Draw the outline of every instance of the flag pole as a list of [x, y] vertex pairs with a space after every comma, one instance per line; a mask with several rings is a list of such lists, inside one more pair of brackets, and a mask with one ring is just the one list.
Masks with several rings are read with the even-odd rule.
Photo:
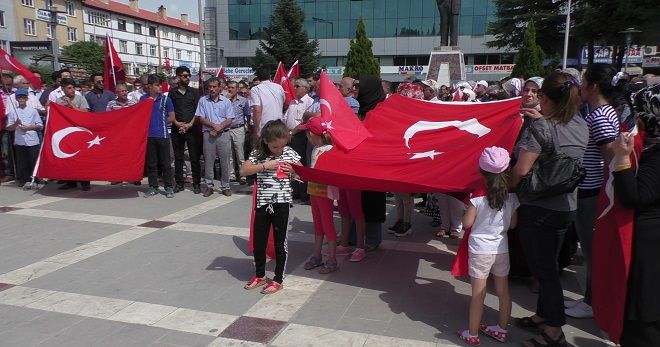
[[113, 87], [116, 86], [116, 79], [114, 67], [113, 53], [112, 51], [114, 50], [108, 34], [106, 32], [106, 44], [109, 56], [110, 56], [110, 65], [109, 69], [112, 76]]
[[293, 72], [293, 68], [297, 65], [299, 61], [297, 59], [292, 65], [290, 70], [289, 71], [287, 75], [287, 77], [290, 77], [292, 72]]

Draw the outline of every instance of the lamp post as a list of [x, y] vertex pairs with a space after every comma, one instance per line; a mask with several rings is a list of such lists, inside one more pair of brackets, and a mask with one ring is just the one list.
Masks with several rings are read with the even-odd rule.
[[[201, 72], [198, 76], [202, 76], [202, 74], [205, 68], [205, 59], [206, 61], [205, 53], [204, 28], [205, 20], [203, 16], [202, 0], [198, 0], [198, 4], [199, 28], [199, 36], [198, 40], [200, 48], [200, 65], [199, 67]], [[199, 81], [199, 83], [203, 83], [203, 81]]]
[[60, 70], [59, 57], [58, 59], [59, 49], [59, 45], [57, 39], [56, 29], [58, 24], [57, 19], [58, 13], [66, 13], [65, 11], [61, 11], [57, 9], [58, 8], [53, 6], [49, 6], [44, 9], [40, 9], [40, 11], [44, 11], [49, 12], [50, 18], [49, 24], [51, 28], [52, 39], [53, 43], [53, 58], [54, 70]]
[[626, 50], [624, 57], [626, 59], [624, 67], [624, 73], [627, 73], [628, 64], [630, 59], [630, 48], [632, 41], [632, 35], [636, 33], [641, 33], [641, 31], [636, 29], [632, 27], [631, 27], [619, 32], [619, 34], [625, 34]]
[[563, 61], [562, 68], [566, 70], [567, 62], [568, 47], [569, 41], [570, 19], [572, 1], [568, 0], [567, 6], [567, 10], [565, 26], [564, 44], [563, 53]]
[[323, 23], [332, 25], [331, 26], [331, 38], [335, 37], [334, 36], [334, 23], [331, 21], [316, 17], [312, 17], [312, 20], [315, 22]]

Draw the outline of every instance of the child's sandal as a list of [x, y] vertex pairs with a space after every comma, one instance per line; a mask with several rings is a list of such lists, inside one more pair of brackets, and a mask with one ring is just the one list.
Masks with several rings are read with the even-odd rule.
[[265, 287], [261, 290], [261, 294], [273, 294], [283, 289], [283, 285], [274, 281], [270, 281], [266, 287]]
[[460, 330], [456, 331], [456, 333], [461, 340], [472, 346], [480, 346], [480, 340], [478, 336], [470, 336], [468, 330]]
[[444, 238], [444, 237], [449, 235], [447, 229], [442, 228], [434, 235], [439, 238]]
[[479, 328], [481, 332], [490, 337], [498, 341], [503, 343], [506, 342], [507, 336], [507, 332], [502, 332], [491, 329], [490, 327], [482, 323]]
[[244, 287], [244, 289], [249, 290], [262, 286], [265, 284], [266, 284], [266, 278], [260, 278], [255, 276], [251, 278]]

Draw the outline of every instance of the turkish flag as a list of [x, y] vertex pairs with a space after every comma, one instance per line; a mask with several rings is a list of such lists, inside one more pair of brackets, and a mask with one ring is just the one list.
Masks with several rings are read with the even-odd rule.
[[[607, 333], [610, 340], [619, 344], [623, 326], [628, 280], [631, 259], [633, 231], [634, 210], [625, 209], [616, 198], [613, 185], [613, 178], [611, 174], [614, 169], [614, 161], [612, 161], [610, 169], [606, 172], [597, 207], [594, 234], [592, 244], [592, 305], [594, 313], [594, 319], [598, 327]], [[637, 160], [641, 157], [644, 136], [641, 132], [635, 138], [634, 150], [630, 158], [633, 170], [637, 169]], [[622, 122], [622, 131], [629, 131], [625, 128]]]
[[[306, 180], [351, 189], [405, 192], [473, 192], [482, 185], [483, 179], [479, 172], [478, 160], [485, 147], [497, 146], [511, 151], [523, 122], [519, 113], [520, 98], [484, 103], [436, 103], [408, 98], [394, 94], [367, 114], [363, 125], [373, 136], [365, 139], [358, 147], [346, 152], [334, 148], [320, 157], [314, 169], [295, 166], [295, 170]], [[322, 74], [321, 102], [323, 106], [331, 82]], [[337, 117], [339, 101], [335, 100], [332, 104], [332, 116]], [[338, 111], [344, 113], [352, 113], [344, 101], [345, 111]], [[331, 132], [334, 141], [339, 137]]]
[[287, 76], [290, 78], [296, 78], [300, 77], [300, 66], [298, 62], [298, 60], [296, 60], [290, 69]]
[[37, 76], [14, 57], [10, 55], [0, 47], [0, 70], [6, 70], [14, 72], [25, 77], [28, 82], [32, 84], [35, 89], [40, 89], [42, 85], [41, 79]]
[[216, 75], [216, 77], [221, 78], [219, 77], [225, 78], [226, 76], [223, 66], [221, 66], [218, 71]]
[[117, 82], [126, 80], [126, 72], [117, 52], [114, 47], [112, 42], [112, 38], [106, 34], [105, 47], [104, 77], [104, 88], [115, 93], [115, 89]]
[[273, 81], [281, 85], [285, 93], [285, 105], [289, 105], [292, 100], [296, 98], [295, 89], [292, 84], [287, 75], [287, 73], [282, 63], [280, 62], [276, 71]]
[[321, 116], [326, 123], [328, 131], [332, 136], [333, 141], [339, 149], [346, 151], [351, 150], [359, 145], [367, 138], [371, 136], [371, 134], [350, 107], [328, 76], [326, 72], [321, 72], [319, 84], [320, 105], [321, 109]]
[[129, 107], [117, 110], [98, 113], [80, 112], [55, 103], [51, 104], [40, 154], [34, 173], [35, 177], [69, 180], [137, 181], [142, 179], [143, 175], [147, 137], [153, 100], [149, 98]]

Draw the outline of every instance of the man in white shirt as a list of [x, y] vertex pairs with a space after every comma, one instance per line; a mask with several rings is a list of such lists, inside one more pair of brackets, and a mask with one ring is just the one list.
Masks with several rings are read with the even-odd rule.
[[148, 87], [147, 78], [148, 80], [148, 75], [146, 74], [142, 74], [139, 79], [139, 81], [135, 81], [133, 90], [128, 94], [128, 99], [132, 100], [136, 103], [140, 101], [140, 100], [144, 95], [148, 94], [147, 87]]
[[273, 83], [270, 79], [270, 70], [266, 68], [260, 68], [255, 75], [261, 82], [256, 86], [251, 89], [250, 101], [252, 106], [253, 112], [254, 131], [252, 135], [255, 139], [259, 137], [262, 128], [268, 121], [282, 119], [283, 117], [283, 108], [285, 97], [284, 89], [279, 84]]
[[[310, 87], [309, 82], [303, 78], [294, 79], [294, 84], [296, 97], [291, 103], [285, 114], [285, 123], [290, 130], [292, 135], [289, 146], [293, 148], [301, 157], [300, 161], [303, 166], [307, 166], [307, 154], [309, 143], [304, 130], [300, 130], [295, 128], [304, 122], [304, 113], [309, 110], [314, 101], [308, 94]], [[299, 182], [292, 182], [293, 193], [292, 196], [295, 199], [299, 199], [304, 203], [309, 202], [309, 196], [307, 193], [307, 184]]]

